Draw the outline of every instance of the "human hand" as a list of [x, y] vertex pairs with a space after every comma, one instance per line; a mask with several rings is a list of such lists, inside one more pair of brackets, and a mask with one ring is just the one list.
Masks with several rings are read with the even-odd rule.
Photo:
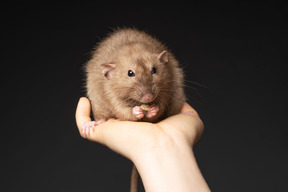
[[89, 136], [82, 133], [82, 125], [86, 122], [91, 121], [90, 117], [91, 109], [90, 103], [88, 99], [82, 96], [79, 101], [75, 115], [78, 128], [81, 136], [88, 139], [102, 144], [123, 155], [133, 161], [139, 154], [150, 150], [161, 143], [173, 141], [178, 143], [181, 142], [186, 142], [190, 145], [194, 145], [200, 138], [204, 130], [203, 124], [198, 114], [189, 104], [185, 103], [182, 108], [180, 114], [168, 118], [156, 124], [144, 122], [120, 121], [115, 119], [111, 119], [95, 127], [94, 131], [90, 131]]
[[156, 124], [145, 122], [122, 121], [114, 119], [110, 119], [94, 127], [88, 135], [82, 132], [82, 125], [86, 122], [91, 121], [90, 117], [91, 107], [88, 98], [80, 98], [75, 115], [78, 128], [81, 136], [88, 139], [105, 145], [116, 152], [130, 159], [135, 165], [142, 179], [146, 191], [164, 191], [168, 192], [177, 191], [185, 192], [192, 191], [210, 191], [210, 190], [199, 169], [193, 153], [192, 147], [200, 138], [204, 130], [204, 125], [196, 111], [191, 106], [186, 103], [183, 106], [180, 113], [170, 117]]

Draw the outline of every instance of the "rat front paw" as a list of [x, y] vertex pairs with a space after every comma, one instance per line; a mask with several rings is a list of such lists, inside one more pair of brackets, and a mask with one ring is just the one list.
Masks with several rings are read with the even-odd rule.
[[140, 106], [135, 106], [134, 108], [133, 106], [132, 112], [135, 118], [136, 117], [138, 119], [140, 119], [144, 117], [144, 113]]
[[158, 111], [159, 111], [159, 107], [157, 105], [153, 104], [154, 105], [151, 105], [149, 110], [148, 111], [146, 115], [147, 118], [151, 118], [157, 115]]
[[94, 131], [93, 132], [95, 131], [95, 127], [99, 125], [104, 122], [104, 120], [100, 120], [98, 121], [89, 121], [82, 124], [82, 133], [84, 137], [86, 137], [90, 135], [90, 130]]

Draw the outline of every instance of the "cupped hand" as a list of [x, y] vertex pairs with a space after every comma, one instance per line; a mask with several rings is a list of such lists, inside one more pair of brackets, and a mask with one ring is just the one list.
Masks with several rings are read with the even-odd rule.
[[91, 121], [90, 117], [91, 109], [90, 103], [88, 99], [82, 96], [79, 101], [75, 115], [78, 128], [81, 136], [95, 142], [97, 142], [107, 146], [116, 152], [124, 156], [133, 161], [137, 161], [137, 157], [141, 157], [141, 154], [149, 151], [154, 150], [160, 146], [166, 145], [168, 147], [175, 144], [193, 145], [198, 141], [202, 134], [204, 129], [204, 126], [198, 114], [189, 104], [185, 103], [184, 104], [179, 114], [172, 116], [156, 124], [145, 122], [122, 121], [114, 119], [111, 119], [98, 125], [91, 131], [89, 135], [84, 135], [82, 131], [82, 125], [86, 122]]

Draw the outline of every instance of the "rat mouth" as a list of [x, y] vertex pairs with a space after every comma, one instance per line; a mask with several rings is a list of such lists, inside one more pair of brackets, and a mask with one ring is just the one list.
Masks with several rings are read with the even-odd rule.
[[149, 102], [141, 102], [137, 100], [133, 99], [129, 99], [127, 100], [128, 102], [130, 107], [140, 106], [144, 104], [147, 105], [151, 106], [152, 105], [156, 103], [155, 101], [157, 100], [155, 98], [153, 101]]
[[154, 99], [153, 101], [146, 103], [142, 103], [139, 105], [146, 104], [144, 105], [149, 105], [149, 106], [153, 104], [155, 104]]

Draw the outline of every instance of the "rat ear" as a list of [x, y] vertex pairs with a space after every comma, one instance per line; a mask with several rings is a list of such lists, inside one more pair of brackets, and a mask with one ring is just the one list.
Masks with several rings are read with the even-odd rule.
[[102, 69], [102, 74], [104, 74], [104, 76], [108, 79], [109, 79], [113, 76], [114, 70], [116, 65], [112, 63], [104, 63], [106, 64], [102, 64], [100, 65]]
[[167, 51], [164, 51], [162, 52], [157, 56], [158, 60], [162, 63], [166, 63], [170, 60], [168, 60], [168, 55]]

